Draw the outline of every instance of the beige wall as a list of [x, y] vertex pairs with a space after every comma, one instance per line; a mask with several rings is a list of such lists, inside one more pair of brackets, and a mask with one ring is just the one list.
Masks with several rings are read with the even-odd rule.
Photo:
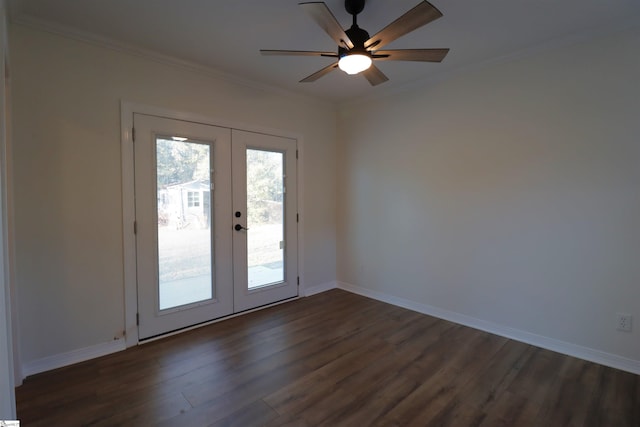
[[120, 125], [120, 101], [124, 100], [168, 109], [193, 113], [224, 121], [292, 132], [302, 135], [304, 142], [304, 215], [303, 280], [307, 287], [335, 281], [335, 165], [336, 115], [332, 107], [297, 97], [233, 83], [205, 74], [19, 26], [11, 26], [11, 37], [15, 77], [13, 81], [15, 194], [18, 298], [23, 361], [27, 363], [108, 342], [124, 329]]
[[640, 140], [640, 34], [636, 30], [462, 72], [445, 81], [342, 110], [339, 123], [338, 280], [386, 296], [401, 298], [482, 323], [508, 327], [512, 330], [589, 349], [640, 362], [639, 323], [633, 333], [616, 332], [616, 312], [632, 313], [640, 321]]

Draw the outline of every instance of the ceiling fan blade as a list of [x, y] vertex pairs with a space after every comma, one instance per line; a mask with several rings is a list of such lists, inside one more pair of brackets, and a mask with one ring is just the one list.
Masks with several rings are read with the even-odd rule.
[[426, 1], [425, 0], [380, 31], [364, 43], [366, 48], [380, 48], [390, 43], [400, 37], [420, 27], [441, 17], [442, 13], [433, 5]]
[[308, 82], [313, 82], [317, 80], [332, 71], [338, 67], [338, 62], [336, 62], [312, 74], [305, 78], [300, 81], [301, 83], [303, 82], [307, 83]]
[[362, 73], [372, 86], [375, 86], [382, 83], [388, 81], [388, 77], [378, 68], [373, 64], [369, 68], [363, 72]]
[[269, 56], [273, 55], [286, 56], [314, 56], [329, 57], [333, 57], [337, 58], [338, 54], [334, 52], [309, 51], [283, 50], [260, 50], [261, 54]]
[[372, 56], [376, 60], [381, 60], [379, 61], [387, 60], [410, 61], [433, 62], [441, 62], [448, 53], [450, 49], [412, 49], [390, 50], [383, 50], [375, 51]]
[[353, 48], [354, 46], [352, 42], [325, 3], [321, 2], [308, 2], [304, 3], [298, 3], [313, 20], [335, 41], [338, 46], [345, 47], [349, 49]]

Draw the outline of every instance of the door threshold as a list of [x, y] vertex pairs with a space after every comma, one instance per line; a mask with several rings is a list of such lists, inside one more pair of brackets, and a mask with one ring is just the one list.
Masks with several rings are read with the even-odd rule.
[[268, 304], [225, 316], [200, 323], [165, 333], [139, 340], [137, 345], [141, 345], [149, 343], [165, 338], [207, 326], [240, 316], [268, 308], [274, 307], [282, 304], [300, 299], [300, 295], [295, 297], [289, 298]]

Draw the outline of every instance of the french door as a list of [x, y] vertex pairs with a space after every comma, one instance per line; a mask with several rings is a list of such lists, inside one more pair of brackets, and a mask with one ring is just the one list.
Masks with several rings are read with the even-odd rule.
[[142, 114], [134, 114], [136, 241], [139, 338], [144, 339], [289, 298], [297, 296], [296, 141], [291, 139]]

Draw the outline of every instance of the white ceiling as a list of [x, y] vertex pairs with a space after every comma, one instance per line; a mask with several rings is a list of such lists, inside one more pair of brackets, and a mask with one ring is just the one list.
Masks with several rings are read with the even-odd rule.
[[[640, 17], [640, 0], [431, 0], [442, 13], [443, 17], [393, 42], [387, 48], [451, 48], [450, 53], [441, 64], [384, 61], [377, 65], [391, 80], [373, 88], [362, 76], [348, 76], [340, 71], [335, 71], [313, 83], [298, 83], [299, 80], [331, 63], [332, 58], [261, 56], [259, 49], [278, 49], [336, 51], [333, 41], [299, 8], [297, 0], [13, 0], [10, 4], [12, 20], [81, 34], [93, 34], [103, 38], [211, 68], [232, 76], [335, 102], [344, 102], [387, 92], [421, 80], [444, 76], [458, 69], [481, 62], [515, 54], [524, 50], [541, 46], [550, 47], [574, 37], [636, 25]], [[416, 5], [420, 0], [368, 0], [364, 10], [358, 17], [358, 24], [372, 35]], [[346, 13], [343, 0], [325, 0], [327, 5], [345, 29], [351, 25], [351, 16]], [[594, 51], [594, 62], [599, 56]]]

